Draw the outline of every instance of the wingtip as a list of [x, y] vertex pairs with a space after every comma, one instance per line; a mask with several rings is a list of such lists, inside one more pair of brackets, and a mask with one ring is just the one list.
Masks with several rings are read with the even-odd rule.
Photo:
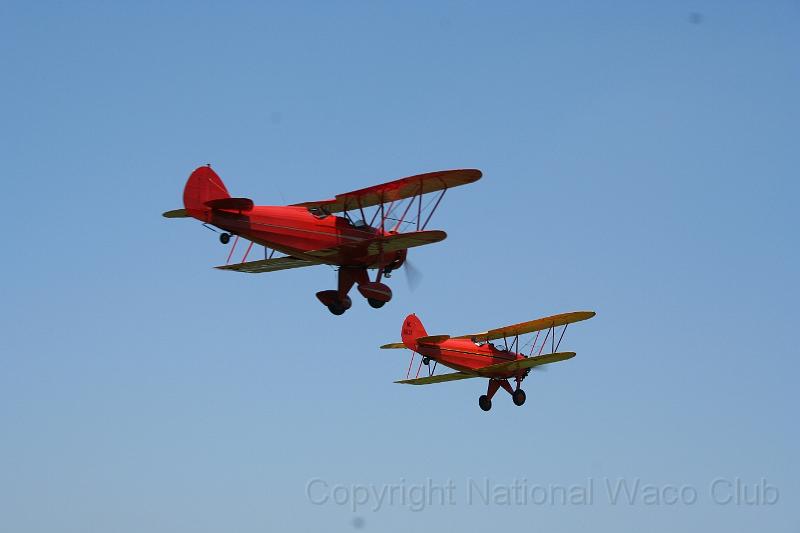
[[162, 216], [166, 218], [186, 218], [189, 216], [186, 210], [182, 208], [180, 209], [176, 209], [167, 211], [162, 213]]

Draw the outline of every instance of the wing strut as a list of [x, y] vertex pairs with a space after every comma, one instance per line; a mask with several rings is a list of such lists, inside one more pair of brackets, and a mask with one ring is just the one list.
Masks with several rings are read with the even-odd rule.
[[226, 261], [226, 265], [229, 264], [240, 238], [239, 235], [236, 235], [235, 239], [228, 256]]
[[447, 189], [446, 185], [442, 190], [442, 192], [439, 196], [433, 208], [426, 219], [426, 220], [422, 227], [422, 230], [424, 230], [440, 203], [444, 196], [447, 190]]
[[[559, 348], [564, 335], [569, 324], [565, 324], [564, 328], [562, 331], [558, 342], [552, 350], [553, 353], [557, 352], [558, 348]], [[555, 337], [555, 331], [553, 337], [554, 339]]]
[[417, 353], [412, 351], [412, 354], [408, 370], [407, 369], [407, 374], [406, 379], [408, 379], [410, 375], [410, 373], [416, 354]]
[[421, 358], [419, 363], [417, 372], [415, 378], [415, 379], [418, 378], [420, 373], [422, 364], [423, 364], [423, 359], [425, 358]]
[[[410, 208], [413, 204], [416, 198], [417, 194], [415, 194], [410, 200], [403, 213], [401, 217], [397, 222], [392, 231], [396, 232], [401, 224], [402, 224]], [[420, 184], [419, 190], [421, 193], [422, 187]], [[421, 194], [420, 196], [420, 203], [421, 201]]]

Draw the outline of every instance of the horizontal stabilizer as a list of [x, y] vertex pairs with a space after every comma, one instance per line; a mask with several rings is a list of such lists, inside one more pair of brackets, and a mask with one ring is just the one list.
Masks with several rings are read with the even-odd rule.
[[451, 337], [448, 335], [435, 335], [431, 336], [420, 337], [415, 340], [419, 344], [434, 345], [439, 344], [449, 339]]
[[509, 375], [513, 374], [517, 371], [542, 365], [561, 361], [569, 359], [575, 356], [575, 352], [560, 352], [514, 360], [487, 366], [474, 370], [479, 375], [485, 377], [491, 377]]
[[381, 349], [404, 349], [407, 347], [401, 342], [397, 343], [391, 343], [380, 346]]
[[454, 373], [444, 374], [420, 378], [397, 381], [395, 383], [401, 384], [420, 385], [432, 384], [458, 380], [480, 377], [479, 375], [463, 372], [458, 372]]
[[190, 217], [185, 209], [175, 209], [163, 213], [162, 216], [166, 218], [185, 218]]
[[213, 199], [205, 202], [205, 205], [213, 209], [226, 210], [249, 211], [253, 209], [254, 203], [250, 198], [220, 198], [218, 199]]
[[317, 265], [321, 263], [288, 256], [273, 259], [269, 259], [218, 266], [214, 268], [222, 270], [229, 270], [248, 273], [262, 273], [303, 267]]

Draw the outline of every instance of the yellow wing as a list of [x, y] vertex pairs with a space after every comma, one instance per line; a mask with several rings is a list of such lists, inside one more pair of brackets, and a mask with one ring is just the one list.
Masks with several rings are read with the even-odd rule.
[[475, 373], [483, 377], [493, 377], [511, 375], [515, 374], [517, 371], [542, 365], [561, 361], [569, 359], [575, 356], [575, 352], [560, 352], [555, 353], [515, 360], [487, 366], [475, 370]]
[[242, 263], [218, 266], [214, 268], [222, 270], [228, 270], [249, 273], [262, 273], [323, 264], [322, 262], [310, 261], [289, 256], [279, 258], [260, 260]]
[[459, 169], [434, 172], [403, 178], [382, 184], [338, 195], [334, 199], [301, 203], [293, 205], [315, 209], [321, 209], [329, 213], [334, 213], [368, 207], [413, 197], [421, 193], [425, 194], [474, 182], [481, 178], [482, 174], [480, 170], [474, 169]]
[[446, 236], [445, 232], [437, 230], [424, 231], [390, 235], [366, 240], [358, 243], [350, 243], [328, 248], [310, 251], [303, 254], [306, 258], [285, 257], [218, 266], [214, 268], [249, 273], [263, 273], [322, 264], [345, 265], [351, 262], [357, 262], [363, 258], [373, 256], [378, 257], [382, 251], [388, 253], [409, 248], [433, 243], [443, 240]]
[[391, 343], [380, 346], [380, 349], [404, 349], [407, 347], [401, 342], [397, 343]]
[[394, 383], [416, 385], [421, 385], [432, 384], [465, 379], [483, 377], [483, 378], [502, 377], [507, 377], [513, 375], [520, 370], [569, 359], [575, 356], [575, 352], [561, 352], [511, 361], [488, 366], [478, 369], [473, 372], [459, 372], [406, 380], [397, 381]]
[[487, 332], [463, 335], [455, 338], [467, 338], [477, 341], [487, 341], [502, 338], [506, 338], [524, 334], [548, 329], [552, 327], [557, 327], [589, 319], [595, 316], [596, 313], [591, 311], [580, 311], [576, 312], [570, 312], [503, 327], [487, 331]]
[[462, 372], [457, 372], [455, 373], [444, 374], [420, 378], [397, 381], [395, 383], [401, 384], [422, 385], [438, 383], [457, 380], [481, 377], [480, 375]]
[[166, 218], [185, 218], [189, 216], [186, 210], [181, 208], [182, 209], [176, 209], [168, 211], [163, 213], [162, 216]]
[[304, 255], [312, 256], [326, 262], [331, 258], [358, 258], [370, 256], [376, 256], [382, 253], [388, 253], [438, 242], [445, 239], [447, 235], [443, 230], [428, 230], [424, 231], [393, 234], [369, 239], [356, 243], [350, 243], [324, 249], [308, 252]]

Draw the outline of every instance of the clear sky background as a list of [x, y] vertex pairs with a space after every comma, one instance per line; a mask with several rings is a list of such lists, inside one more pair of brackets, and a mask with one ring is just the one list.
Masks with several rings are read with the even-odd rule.
[[[397, 3], [3, 2], [0, 6], [0, 126], [4, 231], [0, 350], [0, 528], [6, 532], [437, 531], [752, 531], [800, 531], [798, 445], [798, 187], [800, 120], [800, 4], [795, 1], [666, 2]], [[431, 225], [449, 233], [449, 239], [411, 254], [425, 280], [411, 293], [400, 271], [390, 281], [396, 298], [383, 309], [373, 311], [360, 297], [343, 317], [333, 317], [313, 296], [334, 286], [334, 271], [324, 267], [253, 276], [215, 271], [228, 251], [196, 221], [162, 219], [161, 211], [178, 207], [189, 172], [211, 162], [233, 194], [276, 205], [317, 199], [419, 172], [470, 166], [484, 170], [481, 182], [449, 192]], [[488, 414], [476, 405], [487, 384], [477, 379], [420, 388], [392, 384], [407, 371], [408, 353], [376, 349], [398, 338], [403, 316], [417, 311], [430, 333], [458, 334], [580, 308], [595, 310], [598, 317], [569, 329], [564, 345], [579, 355], [525, 381], [528, 403], [519, 409], [501, 391]], [[305, 489], [312, 481], [372, 488], [455, 484], [454, 504], [361, 506], [312, 503]], [[470, 480], [482, 486], [594, 486], [594, 501], [582, 506], [467, 502]], [[692, 505], [611, 504], [604, 483], [621, 479], [660, 487], [692, 487], [699, 495]], [[766, 482], [781, 494], [776, 505], [715, 504], [709, 486], [718, 478], [754, 487]]]

